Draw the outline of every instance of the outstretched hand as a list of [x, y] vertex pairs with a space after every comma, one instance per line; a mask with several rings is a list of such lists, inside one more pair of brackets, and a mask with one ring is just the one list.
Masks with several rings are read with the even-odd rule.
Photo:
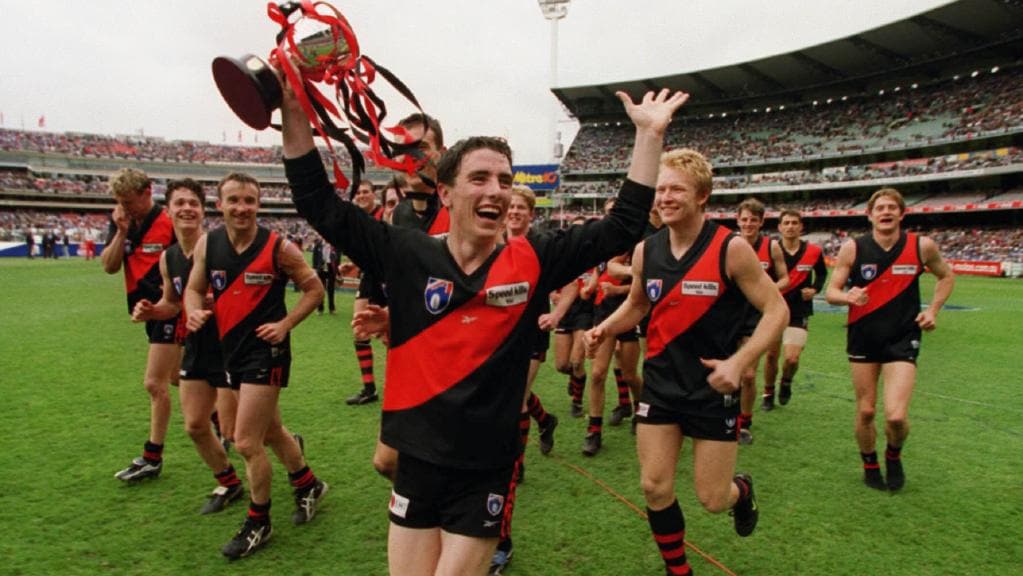
[[673, 115], [689, 98], [689, 94], [680, 91], [671, 94], [668, 88], [659, 91], [656, 95], [651, 91], [646, 93], [638, 104], [633, 102], [630, 96], [622, 91], [616, 92], [616, 96], [621, 100], [629, 117], [639, 129], [648, 129], [660, 134], [664, 133]]

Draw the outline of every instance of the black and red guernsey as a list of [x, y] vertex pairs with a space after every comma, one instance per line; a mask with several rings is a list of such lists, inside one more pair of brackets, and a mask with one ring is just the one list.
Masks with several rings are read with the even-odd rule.
[[924, 270], [919, 247], [919, 237], [915, 234], [902, 232], [899, 239], [891, 249], [886, 251], [868, 234], [855, 239], [856, 253], [849, 280], [851, 286], [866, 289], [869, 299], [865, 306], [849, 306], [848, 319], [850, 333], [855, 330], [865, 336], [878, 341], [887, 341], [912, 331], [919, 331], [916, 319], [921, 307], [919, 279]]
[[[220, 356], [220, 344], [217, 329], [216, 316], [211, 316], [201, 329], [193, 333], [189, 333], [184, 337], [185, 347], [185, 355], [188, 360], [187, 364], [191, 365], [200, 350]], [[184, 304], [184, 290], [186, 289], [193, 264], [193, 257], [184, 255], [180, 242], [167, 249], [165, 257], [168, 276], [171, 281], [173, 290]], [[182, 320], [178, 325], [183, 327], [187, 319], [187, 311], [182, 304]], [[186, 365], [183, 359], [182, 366]]]
[[206, 274], [214, 296], [214, 313], [223, 350], [225, 369], [232, 372], [265, 368], [265, 359], [289, 353], [290, 333], [279, 345], [272, 345], [256, 336], [255, 329], [262, 324], [280, 321], [287, 315], [284, 295], [288, 277], [279, 270], [277, 259], [282, 239], [274, 232], [258, 226], [255, 238], [243, 252], [237, 253], [230, 241], [226, 228], [220, 227], [208, 232], [206, 248]]
[[[138, 226], [132, 219], [124, 242], [124, 251], [123, 266], [129, 314], [133, 311], [136, 303], [143, 299], [155, 302], [159, 300], [162, 294], [162, 278], [159, 268], [159, 261], [162, 253], [176, 241], [171, 220], [164, 209], [155, 204]], [[107, 243], [111, 242], [116, 232], [116, 226], [111, 219]]]
[[422, 231], [379, 223], [335, 196], [319, 156], [315, 152], [284, 162], [297, 211], [325, 238], [362, 268], [387, 283], [391, 322], [386, 386], [383, 405], [382, 441], [402, 453], [443, 466], [472, 469], [490, 469], [510, 466], [519, 454], [518, 417], [524, 393], [529, 360], [535, 344], [536, 325], [550, 291], [564, 285], [599, 262], [620, 253], [639, 240], [653, 197], [653, 189], [627, 181], [610, 216], [602, 221], [540, 235], [515, 238], [498, 247], [476, 271], [466, 276], [456, 263], [443, 239], [430, 237]]
[[745, 297], [726, 272], [727, 245], [732, 241], [741, 241], [735, 233], [713, 222], [705, 221], [697, 238], [681, 259], [676, 259], [670, 248], [669, 232], [666, 228], [645, 240], [642, 283], [652, 305], [647, 333], [647, 350], [643, 368], [643, 402], [672, 411], [710, 417], [728, 417], [738, 414], [738, 403], [728, 402], [706, 382], [711, 371], [701, 364], [700, 359], [726, 359], [736, 351], [740, 334], [740, 326], [747, 303]]
[[827, 269], [823, 256], [823, 252], [819, 246], [800, 240], [798, 249], [791, 254], [783, 248], [784, 259], [788, 270], [789, 284], [782, 292], [790, 311], [790, 318], [804, 318], [813, 315], [813, 303], [802, 298], [801, 289], [812, 287], [818, 294], [823, 289], [827, 273]]

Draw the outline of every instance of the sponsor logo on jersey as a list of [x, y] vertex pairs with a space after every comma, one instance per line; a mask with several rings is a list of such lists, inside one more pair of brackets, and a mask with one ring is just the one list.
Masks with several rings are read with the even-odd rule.
[[499, 520], [484, 520], [483, 525], [484, 528], [491, 528], [495, 526], [499, 523]]
[[432, 314], [438, 314], [444, 310], [449, 304], [453, 291], [454, 286], [452, 281], [429, 277], [424, 292], [424, 297], [426, 309]]
[[183, 283], [181, 277], [175, 277], [172, 279], [175, 292], [180, 296], [183, 292]]
[[662, 279], [649, 279], [646, 284], [646, 292], [647, 296], [652, 302], [656, 302], [661, 297], [663, 285]]
[[162, 252], [164, 248], [163, 244], [157, 243], [144, 243], [142, 246], [142, 253], [158, 253]]
[[877, 264], [862, 264], [861, 266], [860, 273], [863, 278], [868, 281], [874, 279], [877, 275]]
[[916, 275], [918, 271], [918, 265], [896, 265], [892, 266], [892, 275]]
[[215, 290], [220, 291], [224, 290], [226, 287], [226, 270], [210, 270], [210, 276], [211, 282]]
[[488, 496], [486, 504], [487, 511], [493, 516], [498, 516], [503, 510], [505, 498], [501, 495], [490, 493]]
[[796, 266], [796, 270], [802, 272], [808, 272], [813, 270], [813, 265], [801, 264]]
[[650, 406], [649, 404], [644, 402], [640, 402], [637, 406], [636, 412], [637, 416], [647, 417], [649, 412]]
[[244, 275], [244, 283], [247, 285], [271, 285], [274, 279], [274, 274], [245, 272]]
[[389, 506], [389, 511], [396, 516], [400, 518], [405, 518], [408, 510], [409, 503], [409, 499], [398, 494], [392, 490]]
[[500, 285], [487, 289], [486, 294], [486, 304], [490, 306], [507, 307], [525, 303], [528, 299], [530, 285], [529, 282], [519, 282], [519, 283]]
[[697, 296], [717, 296], [719, 291], [720, 286], [718, 282], [704, 281], [683, 281], [680, 292], [684, 295]]

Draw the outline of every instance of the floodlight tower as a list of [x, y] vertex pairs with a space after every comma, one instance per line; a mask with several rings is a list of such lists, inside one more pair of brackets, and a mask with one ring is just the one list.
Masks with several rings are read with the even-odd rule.
[[[554, 88], [557, 84], [558, 66], [558, 22], [567, 16], [570, 0], [538, 0], [540, 8], [545, 19], [549, 20], [551, 24], [550, 31], [550, 87]], [[548, 127], [548, 141], [552, 143], [551, 156], [555, 162], [559, 161], [562, 155], [562, 146], [560, 140], [560, 135], [557, 130], [557, 121], [559, 109], [554, 106]]]

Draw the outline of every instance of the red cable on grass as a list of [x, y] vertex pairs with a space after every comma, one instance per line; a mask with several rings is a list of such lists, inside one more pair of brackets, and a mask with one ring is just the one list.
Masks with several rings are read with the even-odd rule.
[[[559, 456], [554, 456], [553, 459], [564, 466], [572, 470], [590, 480], [602, 488], [611, 495], [623, 503], [643, 518], [647, 520], [647, 515], [645, 511], [617, 492], [607, 484], [584, 469], [574, 464], [568, 462]], [[685, 543], [686, 546], [709, 563], [716, 567], [729, 576], [738, 576], [716, 559], [703, 551], [687, 539]]]

